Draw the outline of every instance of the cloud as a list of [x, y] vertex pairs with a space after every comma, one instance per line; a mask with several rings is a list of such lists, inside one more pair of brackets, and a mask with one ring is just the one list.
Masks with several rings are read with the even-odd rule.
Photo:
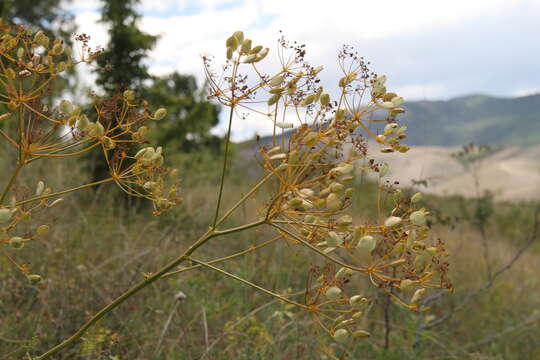
[[[235, 0], [229, 1], [207, 0], [143, 0], [137, 9], [144, 15], [139, 24], [144, 31], [161, 36], [149, 62], [151, 73], [162, 74], [172, 70], [196, 75], [201, 83], [203, 79], [201, 54], [216, 54], [217, 62], [224, 57], [224, 40], [233, 31], [241, 29], [256, 43], [264, 44], [274, 50], [280, 29], [289, 38], [308, 45], [308, 59], [311, 63], [324, 65], [326, 70], [321, 75], [323, 82], [329, 81], [328, 92], [336, 92], [336, 80], [341, 75], [336, 62], [337, 51], [343, 43], [351, 44], [372, 63], [372, 70], [388, 75], [388, 86], [408, 99], [435, 99], [448, 98], [469, 93], [484, 93], [501, 96], [513, 96], [538, 87], [540, 80], [540, 49], [536, 44], [536, 36], [540, 31], [537, 15], [540, 11], [540, 0], [457, 0], [446, 2], [429, 0], [393, 1], [347, 1]], [[77, 19], [80, 31], [92, 34], [96, 44], [105, 45], [107, 37], [103, 25], [92, 23], [99, 18], [96, 12], [100, 2], [96, 0], [76, 1]], [[259, 121], [245, 120], [240, 134], [269, 131], [266, 126], [260, 127]]]

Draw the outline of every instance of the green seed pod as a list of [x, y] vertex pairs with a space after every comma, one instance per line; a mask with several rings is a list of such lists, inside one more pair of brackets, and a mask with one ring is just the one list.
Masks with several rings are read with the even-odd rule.
[[230, 37], [226, 40], [226, 47], [231, 49], [234, 51], [238, 48], [239, 42], [237, 38], [234, 35]]
[[12, 114], [8, 112], [9, 113], [5, 113], [1, 115], [0, 116], [0, 121], [9, 119], [10, 118]]
[[373, 87], [371, 93], [373, 98], [379, 98], [383, 97], [386, 92], [386, 87], [382, 86], [375, 86], [377, 87]]
[[5, 208], [0, 208], [0, 224], [5, 223], [9, 221], [12, 215], [12, 213], [9, 209]]
[[269, 48], [265, 48], [259, 52], [258, 55], [257, 62], [262, 60], [267, 56], [269, 52]]
[[340, 192], [344, 189], [344, 185], [337, 182], [333, 182], [330, 186], [330, 190], [332, 193], [336, 193]]
[[338, 121], [343, 121], [345, 117], [345, 110], [343, 109], [337, 109], [335, 115], [335, 120]]
[[287, 158], [287, 155], [284, 153], [278, 153], [280, 154], [276, 154], [270, 157], [269, 160], [282, 160]]
[[388, 164], [386, 163], [384, 163], [379, 169], [379, 178], [381, 178], [387, 175], [390, 169]]
[[36, 232], [37, 236], [45, 236], [49, 231], [49, 226], [45, 225], [41, 225], [37, 228]]
[[17, 53], [17, 57], [20, 59], [22, 59], [24, 55], [25, 50], [23, 49], [25, 48], [20, 47], [19, 49], [18, 47]]
[[272, 148], [265, 153], [269, 156], [270, 156], [277, 153], [281, 151], [281, 147], [280, 146], [276, 146]]
[[281, 94], [274, 94], [268, 99], [267, 103], [270, 107], [271, 106], [277, 103], [281, 97]]
[[328, 105], [330, 102], [330, 95], [326, 93], [325, 93], [321, 95], [320, 100], [321, 105], [324, 106]]
[[90, 123], [86, 115], [84, 114], [80, 116], [79, 117], [77, 123], [77, 128], [82, 131], [86, 130], [89, 127]]
[[415, 193], [411, 198], [411, 203], [415, 203], [419, 202], [422, 198], [422, 194], [419, 192]]
[[291, 123], [285, 122], [277, 122], [275, 123], [276, 127], [283, 129], [293, 128], [295, 126]]
[[242, 43], [241, 47], [241, 51], [244, 53], [249, 53], [250, 49], [251, 51], [252, 40], [248, 39], [245, 39]]
[[329, 300], [335, 300], [340, 298], [342, 293], [342, 291], [340, 288], [336, 287], [330, 287], [326, 290], [325, 295]]
[[377, 246], [377, 242], [376, 239], [369, 235], [365, 235], [360, 238], [358, 242], [357, 247], [360, 251], [364, 250], [368, 252], [372, 252], [375, 248]]
[[52, 51], [52, 54], [57, 55], [61, 54], [63, 52], [64, 48], [63, 44], [60, 42], [55, 42], [51, 51]]
[[428, 247], [427, 249], [426, 247], [426, 252], [433, 256], [434, 255], [437, 253], [437, 248], [435, 247]]
[[316, 94], [311, 94], [307, 96], [306, 96], [302, 102], [299, 104], [302, 106], [307, 106], [311, 104], [315, 101], [316, 97]]
[[73, 106], [71, 102], [68, 100], [62, 100], [60, 103], [58, 109], [59, 107], [60, 112], [67, 115], [71, 114], [73, 110]]
[[233, 55], [234, 51], [231, 47], [227, 48], [226, 53], [226, 57], [228, 60], [232, 60]]
[[269, 86], [275, 87], [281, 85], [284, 79], [284, 76], [282, 75], [278, 75], [270, 80], [269, 84], [271, 85]]
[[356, 312], [352, 315], [352, 319], [355, 319], [356, 320], [360, 318], [363, 314], [363, 312], [361, 311], [357, 312]]
[[156, 110], [153, 116], [153, 120], [160, 120], [164, 118], [167, 114], [167, 110], [164, 108], [158, 108], [160, 109]]
[[241, 44], [244, 40], [244, 33], [241, 31], [236, 31], [232, 36], [236, 38], [238, 43]]
[[293, 198], [288, 201], [288, 205], [292, 207], [296, 207], [300, 206], [303, 202], [303, 199], [299, 197], [294, 197], [296, 198]]
[[349, 299], [349, 303], [352, 308], [357, 308], [364, 305], [366, 301], [365, 302], [365, 298], [361, 295], [354, 295]]
[[337, 279], [345, 277], [349, 277], [353, 275], [353, 270], [349, 268], [342, 267], [336, 272], [335, 277]]
[[348, 226], [352, 224], [352, 217], [349, 215], [344, 215], [338, 219], [337, 224], [340, 226]]
[[334, 193], [332, 193], [327, 197], [326, 201], [326, 205], [328, 209], [332, 211], [336, 211], [340, 209], [342, 205], [341, 201], [338, 196]]
[[12, 79], [16, 78], [17, 75], [15, 71], [11, 68], [7, 68], [6, 70], [6, 74], [7, 78]]
[[353, 332], [353, 336], [355, 337], [362, 338], [366, 338], [371, 336], [371, 335], [368, 331], [362, 330], [357, 330]]
[[31, 275], [27, 275], [27, 279], [32, 283], [36, 284], [41, 282], [42, 281], [42, 277], [40, 275], [36, 274], [29, 274]]
[[24, 242], [22, 238], [17, 236], [10, 238], [9, 243], [10, 246], [14, 249], [22, 249], [24, 246]]
[[398, 107], [404, 102], [404, 98], [400, 96], [396, 96], [398, 97], [395, 97], [391, 100], [394, 106], [394, 107]]
[[410, 279], [405, 279], [400, 282], [400, 289], [403, 291], [409, 290], [413, 285], [414, 283], [414, 281]]
[[116, 147], [116, 143], [110, 138], [106, 136], [103, 136], [102, 139], [104, 148], [107, 150], [111, 150], [115, 148]]
[[328, 231], [328, 236], [326, 240], [328, 246], [335, 247], [339, 246], [343, 244], [343, 240], [341, 236], [340, 236], [336, 233], [332, 231], [330, 231], [329, 233]]
[[98, 121], [96, 123], [96, 136], [100, 137], [104, 135], [105, 131], [105, 130], [102, 124]]
[[374, 84], [374, 86], [382, 86], [386, 83], [387, 77], [384, 75], [377, 75], [375, 79], [373, 80]]
[[260, 45], [258, 45], [251, 49], [250, 54], [255, 54], [259, 53], [262, 49], [263, 47]]
[[123, 98], [129, 102], [133, 101], [135, 98], [135, 92], [132, 90], [125, 90], [123, 93]]
[[412, 224], [413, 224], [417, 226], [425, 226], [426, 224], [426, 219], [423, 211], [417, 210], [419, 211], [414, 211], [414, 212], [410, 214], [409, 218]]

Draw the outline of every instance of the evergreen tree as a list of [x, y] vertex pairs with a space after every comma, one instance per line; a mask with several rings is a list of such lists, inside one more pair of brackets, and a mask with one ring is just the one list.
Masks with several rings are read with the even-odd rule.
[[140, 0], [103, 0], [103, 6], [101, 10], [101, 22], [107, 23], [110, 27], [108, 32], [110, 38], [104, 52], [98, 59], [98, 63], [103, 71], [99, 71], [97, 82], [107, 93], [112, 94], [128, 88], [136, 91], [140, 91], [144, 80], [149, 78], [148, 70], [143, 61], [154, 46], [158, 37], [145, 33], [138, 28], [137, 23], [140, 17], [134, 7]]

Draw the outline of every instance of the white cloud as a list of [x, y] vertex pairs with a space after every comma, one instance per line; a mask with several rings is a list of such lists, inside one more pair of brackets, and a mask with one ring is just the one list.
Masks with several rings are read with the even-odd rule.
[[[373, 70], [388, 74], [390, 88], [411, 99], [429, 99], [446, 98], [471, 92], [510, 96], [527, 93], [530, 89], [536, 89], [540, 80], [538, 60], [540, 51], [533, 46], [537, 41], [533, 38], [540, 30], [540, 25], [535, 14], [540, 13], [540, 0], [464, 0], [442, 1], [424, 0], [396, 1], [338, 0], [331, 1], [251, 0], [220, 1], [216, 0], [143, 0], [138, 8], [144, 15], [140, 23], [142, 30], [162, 36], [155, 49], [151, 52], [150, 71], [155, 74], [163, 74], [173, 70], [194, 74], [202, 81], [202, 63], [200, 55], [204, 53], [216, 54], [218, 61], [223, 58], [225, 38], [235, 30], [242, 30], [258, 44], [264, 44], [273, 50], [281, 29], [288, 38], [308, 44], [308, 59], [311, 63], [324, 65], [326, 69], [321, 78], [335, 83], [340, 73], [336, 65], [336, 54], [342, 43], [352, 44], [369, 60], [373, 60]], [[98, 0], [84, 0], [75, 2], [80, 31], [91, 34], [95, 45], [105, 45], [107, 37], [104, 26], [95, 22], [99, 17], [96, 12], [100, 3]], [[268, 132], [268, 126], [255, 119], [243, 121], [237, 135]], [[333, 84], [328, 87], [331, 92], [337, 87]]]

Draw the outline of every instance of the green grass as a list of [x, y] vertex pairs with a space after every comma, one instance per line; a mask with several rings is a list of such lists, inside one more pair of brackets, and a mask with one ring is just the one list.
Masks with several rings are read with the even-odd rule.
[[[208, 359], [331, 359], [330, 355], [340, 359], [532, 359], [539, 355], [537, 334], [540, 330], [539, 321], [525, 322], [540, 306], [539, 284], [540, 250], [536, 244], [490, 290], [474, 299], [469, 306], [438, 327], [422, 333], [420, 346], [412, 348], [419, 316], [394, 305], [390, 307], [390, 350], [382, 349], [384, 332], [383, 311], [384, 297], [374, 292], [369, 293], [375, 300], [363, 323], [373, 334], [372, 338], [338, 345], [319, 329], [309, 314], [292, 309], [239, 283], [207, 270], [195, 270], [159, 281], [128, 301], [100, 322], [80, 342], [60, 353], [55, 359], [201, 359], [204, 353]], [[207, 228], [215, 202], [213, 189], [218, 177], [210, 170], [190, 175], [184, 185], [184, 204], [161, 218], [152, 217], [147, 209], [128, 208], [113, 199], [114, 190], [104, 188], [94, 192], [90, 190], [68, 197], [52, 218], [35, 219], [52, 225], [50, 234], [16, 254], [46, 278], [41, 286], [30, 285], [2, 256], [0, 265], [0, 359], [21, 359], [26, 352], [36, 355], [56, 344], [71, 334], [97, 310], [144, 276], [175, 256]], [[480, 235], [473, 221], [476, 202], [459, 198], [428, 197], [424, 201], [437, 215], [432, 218], [434, 236], [445, 238], [451, 253], [451, 276], [456, 289], [433, 306], [428, 315], [437, 318], [460, 303], [466, 295], [486, 283]], [[308, 267], [324, 263], [296, 245], [282, 241], [220, 267], [271, 289], [291, 288], [293, 292], [305, 288]], [[531, 232], [534, 204], [496, 204], [486, 224], [493, 266], [503, 266]], [[208, 259], [233, 253], [266, 239], [265, 231], [251, 231], [221, 238], [204, 248], [201, 257]], [[372, 208], [376, 199], [373, 195], [374, 183], [359, 184], [352, 206], [359, 220], [373, 217], [364, 209]], [[229, 203], [248, 190], [255, 180], [245, 176], [236, 164], [231, 171], [225, 202]], [[44, 169], [36, 167], [26, 180], [38, 173], [57, 186], [77, 180], [69, 177], [75, 164], [62, 168]], [[257, 211], [255, 204], [249, 201], [232, 222], [238, 222]], [[361, 292], [369, 288], [363, 279], [355, 279], [353, 286]], [[178, 302], [174, 297], [181, 290], [188, 297]], [[494, 340], [483, 344], [474, 344], [495, 335]], [[524, 325], [506, 332], [525, 321]]]

